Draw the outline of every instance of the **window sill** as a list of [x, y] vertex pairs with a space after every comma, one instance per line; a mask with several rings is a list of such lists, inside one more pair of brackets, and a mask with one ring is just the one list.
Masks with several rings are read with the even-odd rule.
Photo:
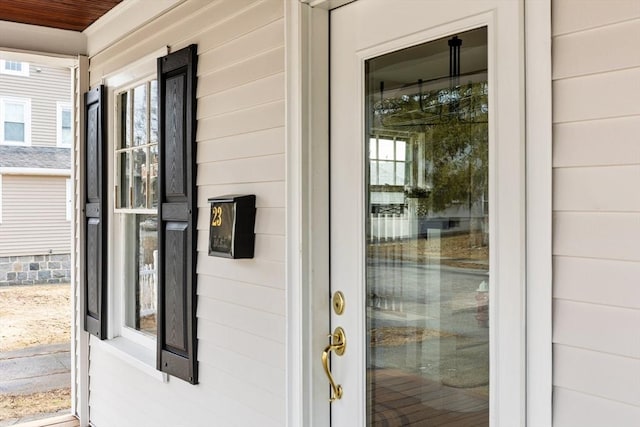
[[156, 356], [155, 351], [124, 337], [117, 337], [112, 339], [103, 341], [98, 340], [92, 341], [92, 346], [95, 342], [102, 349], [119, 358], [132, 366], [164, 383], [169, 382], [169, 375], [156, 369]]

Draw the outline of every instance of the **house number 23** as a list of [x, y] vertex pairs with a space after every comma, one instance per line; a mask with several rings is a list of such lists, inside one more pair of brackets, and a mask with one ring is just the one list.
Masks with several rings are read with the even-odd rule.
[[212, 207], [212, 219], [211, 226], [216, 227], [220, 227], [222, 224], [222, 207]]

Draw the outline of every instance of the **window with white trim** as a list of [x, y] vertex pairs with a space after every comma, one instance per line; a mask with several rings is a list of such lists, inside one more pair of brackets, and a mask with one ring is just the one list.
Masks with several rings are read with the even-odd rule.
[[156, 336], [157, 288], [157, 260], [158, 254], [157, 227], [158, 116], [157, 81], [151, 77], [134, 85], [115, 92], [116, 113], [116, 138], [114, 152], [116, 199], [115, 212], [117, 228], [116, 244], [120, 245], [122, 268], [117, 270], [122, 271], [123, 305], [124, 314], [122, 335], [130, 335], [129, 331], [134, 330], [150, 336]]
[[73, 136], [72, 131], [72, 113], [71, 104], [66, 102], [57, 102], [57, 123], [56, 127], [57, 131], [57, 145], [61, 147], [71, 147], [72, 140]]
[[30, 145], [31, 141], [31, 100], [27, 98], [12, 98], [6, 97], [0, 99], [0, 119], [1, 123], [0, 130], [0, 142], [5, 144], [22, 145]]
[[25, 62], [8, 60], [0, 60], [0, 73], [5, 74], [21, 76], [29, 76], [29, 63]]

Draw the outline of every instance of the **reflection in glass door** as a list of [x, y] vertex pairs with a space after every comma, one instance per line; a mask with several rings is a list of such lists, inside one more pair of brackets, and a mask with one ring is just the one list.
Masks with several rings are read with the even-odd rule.
[[481, 28], [377, 57], [366, 62], [368, 171], [367, 251], [367, 416], [369, 425], [402, 426], [489, 426], [489, 259], [487, 30]]

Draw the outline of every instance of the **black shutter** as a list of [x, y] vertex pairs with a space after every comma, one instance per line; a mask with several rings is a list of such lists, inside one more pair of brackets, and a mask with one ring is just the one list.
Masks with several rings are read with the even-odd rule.
[[196, 219], [197, 211], [196, 188], [196, 83], [197, 45], [190, 46], [158, 59], [159, 121], [159, 225], [158, 229], [159, 257], [158, 280], [158, 348], [157, 363], [159, 369], [193, 384], [197, 384], [196, 283]]
[[107, 314], [106, 310], [107, 296], [107, 253], [106, 246], [107, 242], [106, 205], [106, 178], [103, 174], [103, 166], [106, 159], [105, 126], [106, 121], [105, 90], [104, 86], [100, 86], [85, 93], [85, 139], [86, 143], [84, 208], [85, 244], [84, 258], [85, 264], [83, 305], [84, 303], [84, 326], [85, 330], [101, 339], [105, 339], [107, 334]]

